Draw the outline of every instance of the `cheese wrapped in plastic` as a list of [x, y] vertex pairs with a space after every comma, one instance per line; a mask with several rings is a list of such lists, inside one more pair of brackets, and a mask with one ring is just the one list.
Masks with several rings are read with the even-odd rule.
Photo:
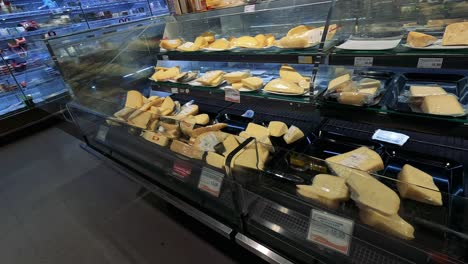
[[421, 105], [422, 112], [435, 115], [456, 116], [461, 116], [465, 115], [465, 110], [454, 95], [450, 94], [444, 95], [433, 95], [425, 96]]
[[[330, 96], [332, 97], [336, 97], [337, 101], [341, 104], [352, 105], [357, 106], [361, 106], [372, 103], [374, 99], [374, 95], [372, 94], [361, 92], [344, 92], [334, 95]], [[376, 92], [375, 90], [374, 93]]]
[[401, 197], [410, 199], [424, 203], [438, 206], [442, 206], [442, 197], [441, 193], [438, 188], [434, 183], [432, 176], [410, 165], [406, 164], [403, 167], [398, 176], [398, 181], [397, 186]]
[[442, 45], [468, 45], [468, 22], [462, 22], [458, 23], [454, 23], [447, 26], [444, 33], [442, 41]]
[[382, 214], [374, 210], [367, 208], [360, 208], [360, 217], [361, 221], [368, 225], [373, 227], [378, 230], [380, 230], [403, 239], [408, 240], [414, 239], [414, 227], [407, 222], [403, 219], [397, 214], [392, 215], [388, 216]]
[[341, 201], [347, 201], [349, 198], [349, 191], [347, 186], [345, 180], [336, 176], [325, 174], [319, 174], [314, 177], [312, 185], [297, 185], [298, 190], [297, 191], [300, 195], [316, 200], [326, 206], [334, 209], [338, 207]]
[[422, 97], [432, 95], [442, 95], [447, 94], [445, 90], [439, 86], [431, 85], [433, 86], [425, 86], [417, 85], [414, 85], [410, 86], [410, 95], [414, 97]]
[[436, 37], [422, 33], [418, 32], [409, 32], [408, 35], [407, 40], [407, 44], [412, 47], [426, 47], [433, 44], [434, 43], [438, 40]]
[[251, 75], [250, 71], [234, 71], [236, 72], [232, 72], [224, 74], [224, 78], [229, 84], [241, 82], [243, 78], [244, 79], [250, 77]]
[[295, 94], [299, 95], [304, 93], [305, 91], [306, 90], [295, 83], [287, 80], [281, 79], [275, 79], [271, 81], [264, 87], [265, 92], [266, 91], [275, 92], [289, 94]]
[[173, 39], [171, 40], [161, 40], [160, 44], [160, 48], [161, 47], [167, 50], [174, 50], [183, 43], [181, 39]]
[[327, 164], [338, 176], [346, 178], [349, 177], [349, 168], [353, 168], [367, 172], [376, 172], [384, 169], [384, 164], [382, 159], [379, 154], [372, 150], [366, 147], [361, 147], [352, 151], [331, 157], [326, 159]]

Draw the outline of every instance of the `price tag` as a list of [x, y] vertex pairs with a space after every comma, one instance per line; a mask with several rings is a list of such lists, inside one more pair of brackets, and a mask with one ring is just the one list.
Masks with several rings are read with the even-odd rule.
[[407, 135], [400, 133], [378, 129], [378, 131], [377, 129], [372, 137], [373, 140], [377, 140], [401, 146], [404, 145], [409, 138]]
[[216, 197], [219, 197], [220, 191], [222, 184], [224, 176], [225, 175], [221, 173], [212, 169], [205, 167], [203, 167], [201, 174], [201, 175], [198, 186], [199, 189], [204, 191]]
[[233, 102], [236, 103], [240, 103], [240, 91], [239, 91], [235, 89], [229, 88], [225, 88], [225, 101]]
[[440, 69], [442, 66], [443, 62], [443, 58], [419, 58], [418, 61], [417, 68], [425, 68], [436, 69]]
[[312, 209], [307, 239], [313, 242], [331, 249], [346, 255], [348, 255], [350, 250], [352, 233], [354, 228], [354, 221], [328, 213], [323, 211]]
[[178, 21], [176, 20], [175, 16], [171, 15], [172, 16], [167, 16], [165, 17], [165, 21], [168, 23], [174, 23]]
[[312, 56], [298, 56], [298, 63], [301, 64], [311, 64], [313, 63], [313, 59]]
[[162, 55], [162, 59], [165, 60], [169, 60], [169, 56], [167, 55]]
[[99, 129], [96, 135], [96, 140], [100, 141], [104, 143], [109, 130], [109, 127], [102, 125], [100, 125]]
[[191, 174], [192, 170], [192, 166], [190, 162], [180, 160], [176, 160], [173, 165], [172, 171], [172, 175], [180, 178], [184, 179], [188, 178]]
[[174, 94], [178, 94], [179, 92], [178, 88], [173, 88], [175, 87], [171, 88], [171, 93]]
[[256, 12], [255, 11], [255, 5], [248, 5], [244, 6], [244, 13]]
[[373, 66], [373, 57], [355, 57], [354, 62], [354, 66], [359, 67], [369, 67]]

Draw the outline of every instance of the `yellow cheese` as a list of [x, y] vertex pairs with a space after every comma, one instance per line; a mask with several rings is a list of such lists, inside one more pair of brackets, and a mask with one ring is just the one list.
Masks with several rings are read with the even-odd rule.
[[398, 176], [398, 181], [397, 186], [401, 197], [406, 198], [425, 203], [440, 206], [442, 205], [442, 196], [438, 188], [434, 183], [432, 176], [410, 165], [406, 164], [403, 167]]
[[156, 81], [166, 81], [175, 77], [180, 74], [180, 69], [177, 65], [177, 67], [173, 67], [166, 70], [161, 70], [157, 71], [152, 75], [151, 79], [155, 80]]
[[219, 70], [214, 70], [216, 71], [210, 71], [206, 72], [203, 76], [197, 79], [197, 81], [204, 85], [209, 86], [213, 86], [217, 80], [218, 82], [219, 80], [219, 78], [223, 76], [224, 72]]
[[266, 42], [265, 46], [268, 47], [272, 46], [274, 44], [275, 40], [275, 39], [274, 35], [270, 34], [267, 34], [266, 37]]
[[127, 96], [125, 106], [126, 107], [137, 109], [143, 106], [143, 96], [140, 92], [135, 90], [132, 90], [127, 92]]
[[410, 92], [411, 96], [420, 97], [422, 97], [430, 95], [442, 95], [447, 94], [445, 90], [442, 88], [438, 86], [417, 86], [413, 85], [415, 86], [410, 86]]
[[268, 130], [270, 131], [270, 135], [276, 137], [280, 137], [287, 133], [288, 132], [288, 128], [286, 124], [282, 122], [278, 121], [272, 121], [269, 123]]
[[130, 115], [131, 117], [131, 115], [136, 109], [128, 107], [124, 107], [124, 108], [115, 113], [114, 112], [114, 116], [118, 118], [119, 119], [123, 120], [127, 120]]
[[217, 123], [212, 125], [204, 127], [201, 127], [194, 129], [191, 135], [193, 138], [197, 138], [200, 135], [207, 132], [218, 131], [227, 127], [228, 125], [225, 123]]
[[207, 43], [211, 43], [215, 41], [215, 34], [212, 32], [205, 32], [200, 35], [200, 36], [205, 38], [205, 39]]
[[288, 144], [291, 144], [303, 138], [304, 137], [304, 133], [298, 128], [294, 126], [290, 126], [290, 127], [287, 132], [283, 137], [284, 141]]
[[382, 83], [378, 80], [370, 78], [364, 78], [359, 81], [359, 88], [362, 89], [380, 88], [381, 84]]
[[248, 36], [243, 36], [238, 38], [233, 41], [234, 46], [238, 47], [249, 48], [254, 48], [258, 47], [258, 42], [254, 37]]
[[217, 131], [210, 131], [202, 134], [197, 137], [196, 137], [195, 141], [193, 145], [196, 148], [203, 151], [208, 151], [215, 152], [215, 146], [221, 142], [223, 142], [230, 135], [228, 134], [223, 132]]
[[254, 137], [257, 139], [261, 139], [261, 138], [266, 136], [267, 138], [270, 134], [269, 129], [265, 127], [251, 122], [252, 123], [249, 123], [245, 131], [246, 133], [252, 137]]
[[359, 92], [344, 92], [340, 93], [338, 98], [337, 99], [338, 102], [342, 104], [361, 106], [367, 103], [371, 103], [372, 98], [370, 98], [370, 94], [362, 92], [359, 89]]
[[141, 128], [146, 129], [149, 122], [152, 116], [152, 113], [148, 112], [140, 112], [139, 110], [139, 114], [138, 114], [133, 117], [129, 117], [128, 122], [131, 125]]
[[243, 79], [242, 80], [243, 87], [247, 88], [251, 90], [256, 90], [260, 89], [263, 85], [263, 79], [262, 79], [258, 77], [251, 77]]
[[150, 101], [157, 100], [161, 98], [158, 96], [151, 96], [147, 99]]
[[158, 129], [159, 120], [157, 119], [152, 119], [154, 120], [150, 120], [149, 123], [148, 127], [147, 127], [149, 131], [156, 131], [157, 127]]
[[361, 147], [352, 151], [341, 154], [326, 159], [327, 164], [338, 176], [346, 178], [349, 176], [349, 170], [346, 168], [353, 168], [361, 170], [367, 172], [376, 172], [384, 169], [384, 165], [382, 160], [379, 154], [372, 150], [366, 147]]
[[172, 151], [183, 155], [190, 158], [194, 158], [201, 159], [202, 155], [203, 157], [203, 152], [201, 151], [195, 151], [193, 148], [193, 147], [186, 143], [182, 142], [178, 140], [173, 140], [171, 144], [170, 149]]
[[194, 45], [200, 49], [200, 48], [204, 48], [208, 46], [209, 44], [207, 40], [206, 41], [205, 37], [197, 37], [194, 42]]
[[442, 45], [468, 45], [468, 22], [462, 22], [458, 23], [454, 23], [447, 26], [444, 33], [442, 41]]
[[375, 210], [385, 215], [394, 215], [398, 212], [400, 204], [400, 199], [396, 193], [384, 184], [369, 174], [363, 171], [353, 170], [351, 174], [346, 178], [346, 182], [351, 192], [351, 197], [362, 209], [362, 206]]
[[301, 34], [306, 32], [314, 28], [303, 25], [300, 25], [293, 28], [288, 31], [287, 36], [291, 36]]
[[198, 113], [199, 109], [198, 105], [192, 104], [190, 105], [186, 105], [182, 106], [181, 111], [175, 115], [177, 116], [175, 117], [179, 117], [179, 118], [190, 115], [196, 115]]
[[294, 68], [288, 65], [282, 65], [280, 69], [279, 74], [281, 79], [286, 80], [293, 82], [297, 84], [304, 81], [305, 79], [302, 75], [297, 72]]
[[288, 94], [295, 94], [299, 95], [304, 93], [305, 91], [306, 90], [295, 83], [287, 80], [279, 79], [275, 79], [271, 81], [264, 87], [264, 91], [276, 92]]
[[210, 119], [208, 115], [206, 114], [200, 114], [195, 116], [196, 124], [201, 125], [205, 125], [209, 123]]
[[437, 38], [423, 33], [415, 32], [409, 32], [408, 35], [407, 40], [407, 44], [412, 47], [426, 47], [433, 44], [434, 43], [438, 40]]
[[224, 77], [228, 83], [232, 84], [233, 83], [237, 83], [242, 81], [240, 80], [247, 78], [251, 76], [251, 75], [250, 71], [235, 71], [237, 72], [232, 72], [225, 74], [224, 73]]
[[283, 48], [303, 48], [307, 47], [309, 43], [307, 39], [308, 38], [300, 37], [297, 35], [293, 35], [295, 36], [288, 36], [284, 37], [279, 40], [279, 45]]
[[184, 117], [179, 120], [179, 127], [182, 133], [187, 136], [191, 136], [192, 133], [196, 124], [196, 120], [194, 116], [189, 115], [189, 116]]
[[161, 146], [167, 146], [169, 143], [169, 139], [163, 135], [159, 133], [150, 131], [144, 131], [142, 135], [143, 138], [153, 143], [157, 144]]
[[254, 37], [257, 41], [258, 42], [257, 45], [258, 48], [264, 48], [262, 47], [266, 46], [266, 39], [265, 35], [261, 34], [259, 34]]
[[214, 152], [208, 152], [205, 159], [206, 159], [206, 162], [210, 165], [217, 168], [222, 169], [224, 168], [225, 161], [225, 157]]
[[180, 39], [175, 39], [171, 40], [161, 40], [160, 45], [163, 48], [167, 50], [175, 50], [178, 46], [182, 45], [182, 40]]
[[178, 51], [189, 52], [197, 51], [201, 49], [201, 47], [192, 42], [185, 42], [185, 43], [181, 45], [178, 47], [177, 48]]
[[240, 145], [239, 144], [235, 137], [236, 136], [230, 135], [223, 141], [222, 145], [223, 144], [225, 150], [223, 154], [225, 156], [226, 156], [230, 153], [236, 148]]
[[404, 239], [409, 240], [414, 239], [414, 227], [412, 226], [398, 215], [396, 214], [389, 216], [384, 215], [371, 209], [365, 208], [360, 208], [360, 218], [362, 222], [377, 229], [398, 237]]
[[340, 76], [330, 81], [328, 86], [328, 90], [334, 90], [332, 91], [342, 92], [347, 85], [348, 87], [350, 80], [351, 82], [351, 77], [349, 74], [345, 74], [345, 75]]
[[[237, 154], [236, 155], [233, 159], [234, 165], [258, 170], [263, 170], [264, 168], [265, 163], [268, 157], [263, 154], [266, 152], [259, 152], [254, 148], [250, 148], [244, 150]], [[268, 150], [267, 152], [267, 156], [268, 154]]]
[[373, 97], [377, 94], [378, 88], [362, 88], [364, 89], [360, 89], [359, 88], [358, 93], [364, 94], [368, 94], [366, 95]]
[[238, 82], [236, 83], [232, 83], [232, 88], [238, 90], [242, 88], [243, 88], [243, 86], [242, 82]]
[[456, 97], [451, 94], [447, 94], [445, 95], [433, 95], [425, 96], [422, 103], [421, 108], [422, 112], [430, 114], [439, 115], [457, 116], [466, 114], [463, 108]]
[[227, 39], [223, 38], [215, 41], [209, 45], [209, 48], [213, 49], [222, 50], [226, 50], [230, 48], [230, 43]]
[[[175, 104], [171, 97], [167, 96], [168, 97], [165, 97], [163, 102], [161, 106], [160, 107], [162, 110], [167, 110], [171, 112], [172, 112], [175, 106]], [[163, 111], [165, 112], [167, 111]]]
[[298, 193], [303, 196], [316, 200], [326, 206], [334, 209], [338, 207], [340, 201], [347, 201], [349, 198], [349, 192], [348, 188], [344, 179], [331, 175], [323, 174], [319, 174], [314, 177], [313, 181], [313, 185], [297, 185]]

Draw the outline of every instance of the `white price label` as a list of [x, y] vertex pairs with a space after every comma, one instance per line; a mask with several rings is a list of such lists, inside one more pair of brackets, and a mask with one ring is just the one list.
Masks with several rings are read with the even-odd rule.
[[417, 68], [423, 68], [438, 69], [442, 68], [443, 60], [443, 58], [419, 58], [418, 61]]
[[233, 102], [238, 103], [240, 103], [240, 91], [239, 91], [235, 89], [229, 88], [225, 88], [225, 101]]
[[198, 186], [199, 189], [207, 192], [212, 195], [216, 197], [219, 197], [220, 192], [224, 176], [225, 175], [221, 173], [209, 168], [205, 167], [203, 167], [200, 178]]
[[244, 6], [244, 13], [256, 12], [255, 11], [255, 5], [248, 5]]
[[354, 66], [359, 67], [369, 67], [373, 66], [373, 57], [355, 57], [354, 62]]
[[301, 64], [311, 64], [313, 63], [313, 59], [312, 56], [298, 56], [298, 63]]
[[109, 128], [109, 127], [102, 125], [99, 128], [99, 129], [96, 135], [96, 138], [98, 141], [105, 142], [107, 134], [108, 134]]
[[175, 87], [171, 88], [171, 93], [174, 94], [178, 94], [179, 92], [178, 88], [173, 88]]
[[373, 140], [377, 140], [401, 146], [404, 145], [409, 138], [407, 135], [400, 133], [378, 129], [379, 130], [376, 130], [372, 137]]
[[354, 221], [322, 211], [312, 209], [307, 239], [313, 242], [321, 245], [341, 253], [348, 255], [351, 245], [351, 240], [354, 227]]
[[162, 55], [162, 59], [165, 60], [169, 60], [169, 56], [167, 55]]

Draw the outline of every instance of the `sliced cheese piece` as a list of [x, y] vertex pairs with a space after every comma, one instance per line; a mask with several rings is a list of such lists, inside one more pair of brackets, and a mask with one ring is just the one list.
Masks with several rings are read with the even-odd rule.
[[349, 172], [348, 168], [353, 168], [367, 172], [376, 172], [384, 169], [384, 165], [382, 159], [379, 154], [372, 150], [366, 147], [361, 147], [352, 151], [331, 157], [326, 159], [327, 164], [338, 176], [346, 178], [349, 176]]
[[438, 86], [421, 86], [413, 85], [411, 86], [410, 87], [410, 92], [411, 96], [418, 97], [422, 97], [430, 95], [442, 95], [447, 94], [445, 90], [442, 88]]
[[242, 88], [243, 88], [243, 86], [242, 82], [237, 82], [239, 83], [232, 83], [232, 88], [238, 90]]
[[433, 95], [425, 96], [422, 103], [421, 108], [422, 112], [435, 115], [456, 116], [460, 116], [465, 115], [465, 111], [454, 95], [450, 94], [444, 95]]
[[215, 41], [209, 45], [209, 48], [213, 49], [222, 50], [226, 50], [230, 48], [230, 43], [227, 39], [223, 38]]
[[276, 92], [288, 94], [298, 94], [296, 95], [303, 94], [306, 90], [293, 82], [287, 80], [279, 79], [275, 79], [271, 81], [264, 87], [264, 91]]
[[208, 115], [209, 114], [200, 114], [195, 116], [196, 124], [201, 125], [207, 125], [209, 123], [210, 119]]
[[232, 72], [225, 74], [224, 73], [224, 78], [229, 84], [241, 82], [243, 78], [244, 79], [250, 77], [251, 75], [250, 71], [235, 71], [237, 72]]
[[138, 112], [140, 113], [136, 115], [133, 117], [129, 117], [128, 122], [131, 125], [144, 129], [146, 129], [149, 122], [152, 116], [152, 113], [148, 112]]
[[288, 65], [282, 65], [280, 69], [279, 74], [281, 79], [290, 81], [295, 83], [298, 84], [306, 79], [300, 74], [292, 67]]
[[303, 138], [304, 137], [304, 133], [298, 128], [294, 126], [291, 126], [283, 137], [284, 141], [288, 144], [291, 144]]
[[462, 22], [458, 23], [454, 23], [447, 26], [444, 33], [442, 41], [442, 45], [468, 45], [468, 22]]
[[219, 82], [219, 78], [223, 76], [224, 72], [219, 70], [214, 70], [216, 71], [210, 71], [206, 72], [203, 76], [197, 79], [197, 81], [204, 85], [208, 86], [212, 86], [217, 82]]
[[169, 139], [165, 136], [157, 132], [148, 131], [144, 131], [142, 135], [143, 138], [153, 143], [157, 144], [161, 146], [167, 146], [169, 143]]
[[268, 130], [270, 131], [270, 135], [276, 137], [280, 137], [287, 133], [288, 132], [288, 128], [286, 124], [282, 122], [278, 121], [272, 121], [269, 123]]
[[243, 36], [238, 38], [233, 41], [233, 45], [237, 47], [250, 48], [254, 48], [258, 47], [258, 42], [254, 37], [248, 36]]
[[339, 206], [339, 202], [343, 201], [347, 201], [349, 198], [349, 192], [348, 188], [344, 179], [331, 175], [323, 174], [319, 174], [314, 177], [313, 185], [297, 185], [298, 191], [299, 194], [305, 197], [316, 200], [321, 203], [328, 207], [335, 209]]
[[199, 159], [201, 160], [204, 152], [200, 150], [194, 148], [190, 145], [181, 141], [177, 140], [173, 140], [170, 147], [171, 151], [178, 153], [190, 158]]
[[222, 142], [224, 149], [223, 155], [226, 156], [228, 155], [235, 149], [239, 146], [239, 144], [237, 140], [234, 135], [230, 135]]
[[263, 79], [262, 79], [258, 77], [251, 77], [243, 79], [242, 80], [243, 87], [247, 88], [251, 90], [256, 90], [260, 89], [263, 85]]
[[406, 240], [414, 239], [414, 227], [407, 222], [398, 215], [397, 214], [389, 216], [384, 215], [374, 210], [366, 208], [360, 208], [360, 218], [362, 222], [377, 229]]
[[223, 169], [225, 164], [225, 157], [221, 155], [214, 152], [208, 152], [205, 159], [208, 164], [219, 169]]
[[406, 164], [403, 167], [398, 176], [398, 181], [397, 186], [401, 197], [406, 198], [425, 203], [438, 206], [443, 206], [442, 197], [441, 193], [438, 188], [434, 183], [432, 176], [410, 165]]
[[132, 90], [127, 92], [127, 96], [125, 106], [126, 107], [137, 109], [143, 106], [143, 96], [140, 92], [135, 90]]
[[174, 50], [183, 43], [181, 39], [174, 39], [170, 40], [161, 40], [160, 45], [163, 48], [167, 50]]
[[252, 123], [249, 123], [245, 131], [249, 136], [254, 137], [258, 140], [259, 139], [266, 136], [267, 138], [270, 134], [269, 129], [265, 127], [251, 122]]
[[302, 25], [300, 25], [293, 28], [288, 31], [287, 36], [291, 36], [301, 34], [306, 32], [314, 28], [308, 26]]
[[409, 32], [407, 38], [407, 44], [412, 47], [426, 47], [433, 44], [434, 43], [438, 40], [436, 37], [422, 33], [416, 32]]

